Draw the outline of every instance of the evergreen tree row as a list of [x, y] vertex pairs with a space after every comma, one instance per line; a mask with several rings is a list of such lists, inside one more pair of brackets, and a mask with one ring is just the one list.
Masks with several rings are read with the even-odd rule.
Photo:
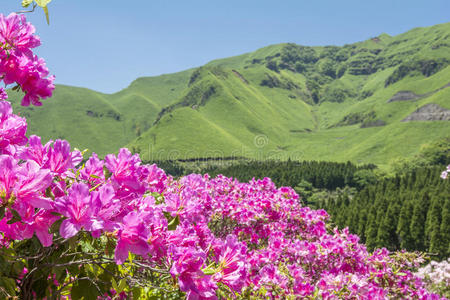
[[267, 161], [251, 161], [230, 166], [225, 168], [217, 167], [209, 167], [203, 171], [215, 177], [218, 174], [236, 178], [241, 181], [248, 181], [254, 178], [260, 178], [269, 177], [278, 186], [287, 186], [296, 187], [302, 182], [309, 182], [313, 187], [323, 189], [333, 190], [339, 187], [349, 186], [354, 187], [359, 187], [363, 178], [375, 177], [371, 171], [368, 176], [365, 172], [375, 169], [376, 165], [366, 165], [358, 166], [350, 162], [344, 163], [332, 162], [304, 161], [300, 162], [296, 161], [280, 161], [271, 160]]
[[376, 177], [372, 171], [377, 167], [372, 164], [358, 166], [349, 162], [345, 163], [316, 161], [278, 161], [274, 160], [262, 161], [246, 161], [242, 160], [229, 163], [228, 166], [217, 164], [217, 159], [200, 159], [197, 166], [194, 161], [148, 161], [145, 163], [155, 163], [172, 176], [177, 177], [191, 173], [208, 173], [212, 178], [220, 174], [246, 182], [253, 178], [260, 179], [268, 176], [278, 186], [288, 186], [295, 187], [302, 183], [310, 184], [312, 187], [320, 189], [334, 190], [339, 187], [343, 187], [347, 186], [359, 188], [368, 184], [376, 181]]
[[439, 177], [442, 167], [417, 169], [408, 174], [382, 180], [375, 184], [367, 186], [353, 196], [343, 194], [317, 204], [324, 209], [331, 215], [333, 220], [340, 228], [349, 227], [350, 231], [360, 236], [361, 242], [365, 243], [369, 250], [380, 247], [385, 247], [391, 250], [407, 249], [411, 251], [416, 250], [430, 253], [442, 258], [450, 256], [450, 180], [443, 180]]

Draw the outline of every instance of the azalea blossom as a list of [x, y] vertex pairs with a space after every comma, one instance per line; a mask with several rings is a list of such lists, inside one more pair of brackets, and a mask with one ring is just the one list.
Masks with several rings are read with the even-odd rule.
[[143, 216], [134, 211], [132, 211], [123, 218], [123, 222], [120, 228], [117, 233], [117, 239], [118, 237], [117, 245], [115, 251], [115, 260], [117, 264], [122, 264], [128, 257], [128, 253], [131, 252], [139, 255], [144, 256], [149, 253], [150, 247], [147, 241], [149, 238], [150, 234], [149, 230], [143, 221], [145, 221], [145, 215]]
[[88, 185], [81, 183], [75, 183], [68, 191], [68, 195], [57, 199], [56, 203], [57, 211], [67, 218], [62, 223], [60, 227], [60, 235], [65, 238], [69, 238], [75, 235], [83, 228], [90, 232], [102, 229], [102, 224], [98, 220], [95, 214], [96, 210], [95, 203], [90, 195]]
[[[22, 101], [22, 105], [27, 106], [31, 103], [37, 106], [43, 105], [40, 100], [50, 97], [55, 87], [53, 83], [55, 76], [50, 76], [44, 60], [33, 54], [32, 49], [40, 45], [40, 41], [39, 37], [35, 35], [35, 29], [33, 25], [27, 22], [25, 16], [12, 13], [7, 16], [0, 14], [0, 77], [6, 85], [15, 83], [26, 93]], [[5, 99], [5, 95], [4, 90], [0, 90], [0, 100]]]

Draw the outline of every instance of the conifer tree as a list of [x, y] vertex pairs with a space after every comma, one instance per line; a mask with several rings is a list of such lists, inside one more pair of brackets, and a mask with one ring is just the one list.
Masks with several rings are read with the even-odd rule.
[[446, 196], [444, 204], [442, 210], [442, 219], [440, 229], [440, 234], [442, 235], [443, 251], [442, 256], [446, 257], [450, 256], [450, 193], [447, 193]]
[[377, 214], [376, 210], [374, 206], [373, 205], [370, 209], [368, 216], [366, 232], [365, 231], [366, 241], [366, 245], [369, 250], [373, 250], [375, 248], [376, 244], [376, 239], [378, 230], [377, 221], [376, 223]]
[[395, 250], [398, 249], [399, 245], [398, 237], [396, 232], [398, 216], [400, 209], [398, 202], [390, 201], [390, 204], [378, 228], [376, 245], [380, 248], [385, 247], [391, 250]]
[[414, 249], [421, 251], [426, 251], [425, 244], [425, 228], [426, 216], [429, 204], [428, 194], [424, 193], [423, 197], [418, 197], [414, 204], [413, 213], [411, 219], [410, 228], [410, 232], [411, 238], [414, 242]]
[[366, 238], [365, 234], [367, 221], [368, 218], [367, 213], [367, 209], [361, 209], [359, 212], [359, 218], [357, 227], [357, 231], [356, 231], [360, 238], [363, 243], [365, 242]]
[[405, 201], [402, 207], [399, 215], [399, 219], [397, 227], [397, 233], [399, 237], [400, 247], [402, 249], [413, 250], [414, 246], [413, 241], [410, 234], [410, 227], [412, 215], [414, 207], [411, 201]]
[[428, 216], [429, 220], [427, 219], [428, 230], [429, 240], [429, 252], [434, 253], [442, 257], [447, 250], [449, 244], [446, 244], [445, 227], [444, 225], [444, 231], [441, 231], [442, 219], [443, 207], [443, 203], [445, 206], [445, 201], [444, 203], [440, 202], [443, 197], [436, 196], [432, 198], [432, 204]]

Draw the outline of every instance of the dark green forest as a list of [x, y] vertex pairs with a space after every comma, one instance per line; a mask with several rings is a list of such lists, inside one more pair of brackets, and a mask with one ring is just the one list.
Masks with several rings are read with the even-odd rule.
[[357, 187], [363, 185], [365, 180], [370, 180], [375, 178], [371, 171], [377, 167], [373, 164], [357, 166], [349, 162], [345, 163], [331, 162], [305, 161], [301, 162], [295, 161], [274, 161], [251, 161], [244, 163], [223, 168], [219, 167], [210, 167], [205, 169], [205, 173], [215, 176], [219, 174], [236, 178], [242, 181], [248, 181], [254, 178], [260, 178], [269, 177], [278, 186], [287, 186], [296, 187], [302, 184], [310, 185], [315, 188], [331, 190], [344, 186]]
[[182, 161], [154, 161], [149, 163], [155, 163], [162, 168], [168, 173], [176, 177], [195, 172], [195, 170], [186, 163], [198, 163], [206, 162], [204, 167], [197, 170], [208, 174], [213, 177], [221, 174], [228, 177], [232, 177], [242, 181], [248, 181], [254, 178], [260, 178], [269, 177], [278, 186], [290, 186], [295, 187], [301, 185], [311, 186], [311, 188], [334, 190], [339, 187], [343, 187], [347, 186], [356, 188], [364, 186], [368, 183], [377, 181], [373, 171], [377, 167], [372, 164], [362, 165], [358, 166], [350, 162], [344, 163], [335, 162], [303, 161], [279, 161], [275, 160], [259, 161], [252, 160], [232, 162], [227, 166], [210, 163], [215, 159], [200, 159], [202, 160]]
[[335, 224], [340, 228], [349, 227], [350, 231], [360, 236], [361, 242], [365, 243], [370, 250], [380, 247], [385, 247], [391, 250], [397, 250], [401, 249], [422, 251], [441, 258], [450, 256], [450, 181], [441, 179], [439, 175], [442, 170], [440, 167], [418, 168], [407, 174], [381, 180], [374, 184], [369, 184], [354, 195], [344, 192], [318, 202], [318, 206], [325, 209], [331, 216]]

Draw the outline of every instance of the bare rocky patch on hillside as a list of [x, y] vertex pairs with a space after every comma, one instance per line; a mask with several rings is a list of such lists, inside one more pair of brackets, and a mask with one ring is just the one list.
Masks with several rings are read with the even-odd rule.
[[417, 121], [450, 121], [450, 110], [444, 108], [434, 103], [430, 103], [421, 107], [404, 119], [402, 122]]
[[410, 91], [398, 91], [393, 97], [388, 100], [388, 103], [393, 102], [400, 101], [404, 101], [413, 100], [423, 97], [420, 95], [418, 95]]
[[450, 87], [450, 83], [448, 83], [440, 88], [430, 92], [423, 94], [415, 94], [414, 92], [410, 91], [400, 91], [398, 92], [387, 101], [387, 103], [401, 101], [418, 100], [416, 99], [424, 98], [430, 96], [439, 91], [446, 88]]

